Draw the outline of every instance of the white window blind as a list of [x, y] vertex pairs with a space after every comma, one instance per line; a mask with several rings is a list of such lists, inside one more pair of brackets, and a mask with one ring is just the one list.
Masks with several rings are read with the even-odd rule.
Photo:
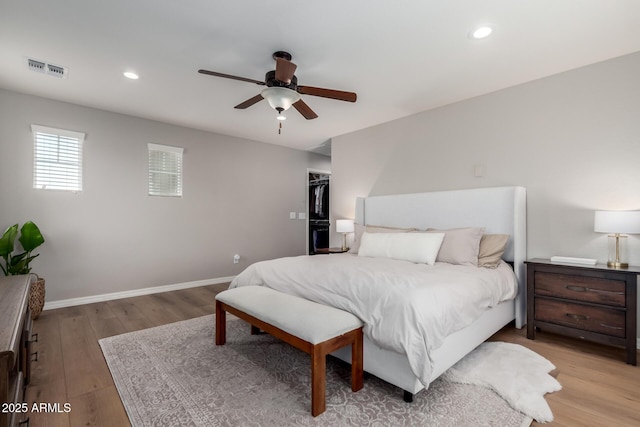
[[82, 191], [82, 146], [86, 134], [82, 133], [36, 125], [31, 125], [34, 138], [34, 171], [33, 188], [38, 189], [76, 191]]
[[148, 169], [148, 194], [154, 196], [182, 197], [182, 166], [183, 148], [148, 143], [148, 156], [149, 160]]

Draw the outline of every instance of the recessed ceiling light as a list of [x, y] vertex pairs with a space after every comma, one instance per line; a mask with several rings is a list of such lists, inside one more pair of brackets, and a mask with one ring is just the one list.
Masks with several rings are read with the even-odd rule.
[[133, 72], [124, 72], [123, 74], [126, 78], [134, 80], [139, 79], [139, 75]]
[[470, 33], [470, 37], [474, 39], [480, 39], [488, 37], [493, 31], [493, 28], [489, 26], [483, 26], [474, 30]]

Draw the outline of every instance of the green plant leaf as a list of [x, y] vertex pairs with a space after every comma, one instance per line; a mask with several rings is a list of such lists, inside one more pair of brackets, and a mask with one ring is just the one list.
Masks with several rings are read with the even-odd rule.
[[31, 268], [29, 265], [31, 261], [39, 255], [39, 254], [32, 256], [26, 257], [22, 257], [27, 253], [19, 254], [20, 259], [16, 261], [14, 257], [11, 261], [11, 264], [9, 268], [9, 274], [12, 275], [28, 274], [31, 270]]
[[27, 252], [24, 252], [16, 255], [12, 255], [10, 262], [12, 266], [17, 264], [22, 261], [27, 257]]
[[0, 239], [0, 256], [6, 257], [12, 253], [14, 249], [14, 245], [16, 236], [18, 231], [18, 224], [16, 224], [7, 228], [4, 233]]
[[9, 274], [11, 275], [26, 274], [24, 270], [29, 270], [28, 265], [31, 257], [27, 257], [27, 252], [24, 252], [17, 255], [10, 257], [9, 262], [7, 268]]
[[29, 265], [31, 261], [35, 258], [39, 256], [39, 254], [35, 254], [37, 255], [26, 257], [21, 263], [16, 265], [15, 268], [15, 272], [11, 274], [29, 274], [32, 269]]
[[44, 243], [45, 240], [36, 224], [31, 221], [27, 221], [21, 228], [21, 234], [19, 240], [23, 248], [26, 252], [30, 252], [39, 246]]

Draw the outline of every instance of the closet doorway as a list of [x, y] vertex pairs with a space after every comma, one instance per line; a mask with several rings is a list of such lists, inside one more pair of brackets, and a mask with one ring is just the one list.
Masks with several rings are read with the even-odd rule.
[[329, 204], [330, 198], [330, 186], [331, 172], [314, 170], [309, 169], [307, 175], [308, 201], [307, 206], [307, 254], [312, 255], [323, 253], [328, 253], [330, 245], [330, 208]]

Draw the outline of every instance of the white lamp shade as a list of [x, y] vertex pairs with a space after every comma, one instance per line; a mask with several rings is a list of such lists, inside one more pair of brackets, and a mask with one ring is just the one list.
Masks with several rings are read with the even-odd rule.
[[287, 88], [281, 87], [268, 87], [261, 91], [261, 96], [267, 100], [270, 106], [274, 109], [282, 108], [282, 110], [287, 110], [296, 102], [301, 98], [299, 94], [295, 91]]
[[640, 234], [640, 211], [595, 211], [594, 232], [611, 233], [634, 234]]
[[343, 219], [341, 220], [337, 220], [336, 223], [336, 231], [339, 233], [350, 233], [354, 232], [354, 221], [352, 220], [347, 219]]

